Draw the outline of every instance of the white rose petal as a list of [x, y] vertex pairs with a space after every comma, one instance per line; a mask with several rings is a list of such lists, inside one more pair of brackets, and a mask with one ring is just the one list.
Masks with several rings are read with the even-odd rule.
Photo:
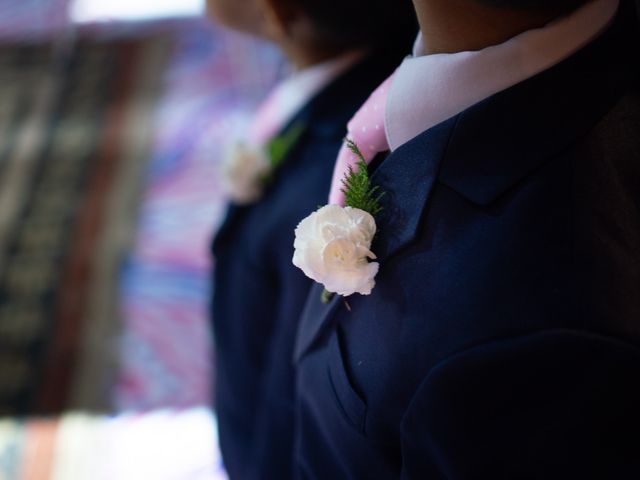
[[324, 285], [327, 291], [345, 296], [355, 293], [366, 295], [370, 294], [375, 284], [374, 280], [379, 268], [379, 263], [368, 261], [377, 257], [369, 250], [376, 231], [375, 219], [368, 213], [359, 209], [334, 205], [327, 205], [307, 217], [300, 222], [295, 231], [293, 263], [311, 279]]
[[249, 204], [257, 200], [261, 195], [263, 186], [260, 180], [269, 172], [270, 166], [269, 159], [264, 149], [242, 143], [235, 143], [225, 153], [222, 163], [221, 175], [223, 187], [234, 203], [241, 205]]

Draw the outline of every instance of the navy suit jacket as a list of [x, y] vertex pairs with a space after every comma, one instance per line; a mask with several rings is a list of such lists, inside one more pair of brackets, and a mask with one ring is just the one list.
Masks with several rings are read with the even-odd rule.
[[294, 375], [291, 362], [297, 325], [311, 282], [292, 263], [294, 230], [300, 220], [326, 201], [336, 156], [346, 132], [346, 124], [367, 97], [393, 70], [401, 60], [401, 53], [381, 57], [372, 55], [352, 67], [329, 85], [307, 104], [282, 131], [301, 125], [304, 131], [277, 171], [273, 180], [258, 203], [247, 207], [230, 206], [227, 216], [214, 241], [213, 250], [215, 257], [212, 315], [215, 344], [215, 406], [218, 417], [220, 441], [224, 462], [231, 478], [244, 480], [253, 478], [284, 479], [292, 477]]
[[320, 302], [321, 286], [311, 289], [296, 342], [297, 387], [296, 472], [303, 479], [640, 479], [640, 139], [640, 100], [638, 86], [638, 44], [632, 3], [624, 1], [614, 23], [603, 35], [561, 64], [477, 104], [406, 143], [373, 168], [372, 181], [386, 192], [372, 249], [381, 264], [376, 286], [370, 296], [335, 297], [328, 305]]

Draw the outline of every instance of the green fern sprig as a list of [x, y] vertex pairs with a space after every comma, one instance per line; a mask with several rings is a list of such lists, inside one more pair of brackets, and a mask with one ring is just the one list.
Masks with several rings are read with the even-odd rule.
[[279, 168], [303, 134], [306, 128], [303, 122], [298, 122], [291, 127], [282, 135], [274, 137], [266, 146], [266, 150], [270, 164], [269, 172], [259, 180], [264, 188], [272, 181], [275, 171]]
[[291, 127], [283, 134], [274, 138], [268, 143], [267, 148], [272, 170], [277, 169], [288, 155], [295, 144], [297, 143], [305, 129], [303, 122], [298, 122]]
[[[379, 203], [385, 192], [380, 191], [378, 186], [372, 186], [369, 177], [365, 159], [356, 143], [349, 139], [345, 139], [346, 145], [358, 158], [358, 162], [356, 163], [357, 171], [350, 165], [347, 174], [342, 181], [343, 187], [341, 190], [345, 196], [345, 205], [349, 207], [360, 209], [369, 213], [375, 217], [382, 209]], [[327, 304], [335, 297], [335, 293], [330, 292], [324, 289], [321, 295], [321, 299], [322, 303]], [[349, 304], [345, 301], [346, 307], [350, 310]]]
[[350, 166], [346, 178], [342, 180], [343, 187], [342, 190], [345, 196], [345, 205], [354, 208], [358, 208], [375, 216], [383, 209], [380, 205], [380, 199], [384, 196], [384, 192], [381, 193], [378, 186], [372, 186], [369, 177], [366, 162], [358, 146], [351, 139], [346, 139], [346, 146], [359, 158], [356, 164], [357, 170]]

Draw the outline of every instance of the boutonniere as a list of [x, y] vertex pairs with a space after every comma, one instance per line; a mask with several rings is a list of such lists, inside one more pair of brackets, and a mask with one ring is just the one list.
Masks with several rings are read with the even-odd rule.
[[302, 270], [306, 276], [326, 287], [322, 297], [323, 302], [328, 302], [334, 294], [346, 297], [356, 293], [367, 295], [371, 293], [379, 267], [375, 255], [370, 248], [377, 229], [374, 217], [382, 210], [378, 202], [384, 193], [370, 183], [365, 160], [356, 144], [348, 139], [345, 143], [359, 159], [355, 169], [350, 167], [346, 178], [342, 181], [345, 198], [345, 207], [334, 205], [323, 206], [301, 221], [295, 231], [293, 264]]
[[255, 145], [244, 142], [237, 142], [231, 145], [224, 154], [221, 166], [221, 175], [223, 187], [233, 202], [239, 205], [246, 205], [256, 202], [261, 196], [265, 188], [273, 179], [274, 172], [278, 169], [305, 130], [303, 123], [296, 123], [284, 133], [271, 139], [266, 145]]

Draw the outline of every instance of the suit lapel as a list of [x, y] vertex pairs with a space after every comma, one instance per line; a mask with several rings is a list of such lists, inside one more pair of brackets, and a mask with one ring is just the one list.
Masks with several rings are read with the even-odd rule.
[[429, 130], [412, 141], [400, 147], [386, 158], [371, 176], [372, 183], [380, 187], [384, 194], [381, 200], [381, 205], [383, 209], [376, 219], [378, 230], [371, 249], [381, 262], [412, 241], [415, 237], [422, 217], [435, 183], [440, 165], [447, 148], [452, 131], [456, 123], [455, 117]]
[[327, 325], [329, 320], [338, 309], [342, 302], [343, 297], [336, 295], [326, 304], [321, 301], [323, 287], [318, 284], [314, 284], [310, 291], [302, 314], [300, 323], [298, 327], [294, 352], [294, 362], [297, 362], [311, 346]]
[[[432, 129], [417, 142], [411, 142], [387, 157], [372, 175], [372, 182], [381, 187], [385, 194], [381, 202], [384, 209], [376, 220], [379, 232], [374, 241], [372, 248], [381, 263], [389, 256], [408, 243], [415, 237], [423, 211], [434, 185], [439, 165], [446, 147], [455, 118]], [[321, 302], [322, 285], [315, 284], [310, 293], [302, 315], [296, 342], [294, 360], [298, 361], [328, 327], [332, 318], [343, 303], [343, 297], [336, 295], [327, 305]]]
[[227, 207], [226, 213], [222, 222], [216, 232], [211, 245], [211, 252], [216, 258], [222, 250], [225, 243], [225, 240], [232, 230], [232, 227], [240, 216], [242, 211], [246, 209], [246, 207], [241, 207], [231, 203]]

